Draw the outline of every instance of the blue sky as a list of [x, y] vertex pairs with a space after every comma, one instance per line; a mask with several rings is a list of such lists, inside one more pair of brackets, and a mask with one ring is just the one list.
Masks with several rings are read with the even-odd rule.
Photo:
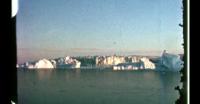
[[19, 0], [19, 9], [17, 17], [17, 40], [18, 62], [30, 61], [42, 58], [52, 58], [69, 55], [73, 56], [82, 55], [106, 55], [117, 54], [122, 55], [135, 54], [156, 55], [160, 55], [163, 50], [165, 49], [172, 53], [183, 53], [182, 45], [182, 28], [177, 25], [182, 22], [181, 0]]

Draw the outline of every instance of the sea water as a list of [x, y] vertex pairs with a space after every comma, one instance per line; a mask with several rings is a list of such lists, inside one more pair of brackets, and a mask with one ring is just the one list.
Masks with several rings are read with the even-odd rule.
[[178, 90], [177, 92], [174, 88], [180, 84], [180, 76], [179, 72], [161, 72], [150, 70], [145, 70], [123, 71], [115, 71], [107, 69], [103, 70], [104, 69], [72, 69], [38, 70], [24, 70], [18, 69], [18, 75], [17, 73], [18, 79], [18, 87], [17, 85], [18, 93], [18, 104], [174, 104], [175, 100], [179, 97]]

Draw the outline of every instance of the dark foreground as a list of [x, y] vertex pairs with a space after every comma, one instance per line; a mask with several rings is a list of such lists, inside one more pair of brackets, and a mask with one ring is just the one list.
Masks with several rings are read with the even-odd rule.
[[75, 70], [69, 69], [65, 69], [61, 70], [18, 70], [18, 104], [174, 104], [175, 100], [179, 97], [178, 92], [173, 88], [178, 85], [180, 80], [180, 74], [177, 72], [159, 72], [147, 70], [129, 71], [122, 71], [102, 70], [96, 69], [92, 70], [92, 69], [88, 70], [80, 69]]

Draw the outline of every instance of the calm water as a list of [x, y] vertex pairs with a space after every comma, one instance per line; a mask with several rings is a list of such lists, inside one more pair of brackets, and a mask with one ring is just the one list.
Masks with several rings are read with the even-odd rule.
[[180, 74], [173, 72], [168, 72], [144, 71], [123, 71], [101, 70], [79, 70], [81, 69], [75, 70], [69, 70], [64, 70], [18, 70], [18, 100], [19, 104], [174, 104], [174, 102], [179, 96], [178, 91], [174, 90], [174, 87], [178, 85], [180, 80]]

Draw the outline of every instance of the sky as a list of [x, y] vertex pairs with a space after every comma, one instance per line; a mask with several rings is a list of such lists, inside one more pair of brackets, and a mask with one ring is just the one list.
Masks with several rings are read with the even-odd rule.
[[17, 16], [17, 58], [19, 63], [36, 60], [43, 58], [54, 58], [66, 56], [101, 55], [132, 55], [136, 54], [143, 55], [160, 55], [163, 50], [173, 53], [183, 53], [182, 44], [183, 43], [182, 28], [178, 24], [182, 23], [182, 17], [181, 0], [19, 0], [19, 10]]

